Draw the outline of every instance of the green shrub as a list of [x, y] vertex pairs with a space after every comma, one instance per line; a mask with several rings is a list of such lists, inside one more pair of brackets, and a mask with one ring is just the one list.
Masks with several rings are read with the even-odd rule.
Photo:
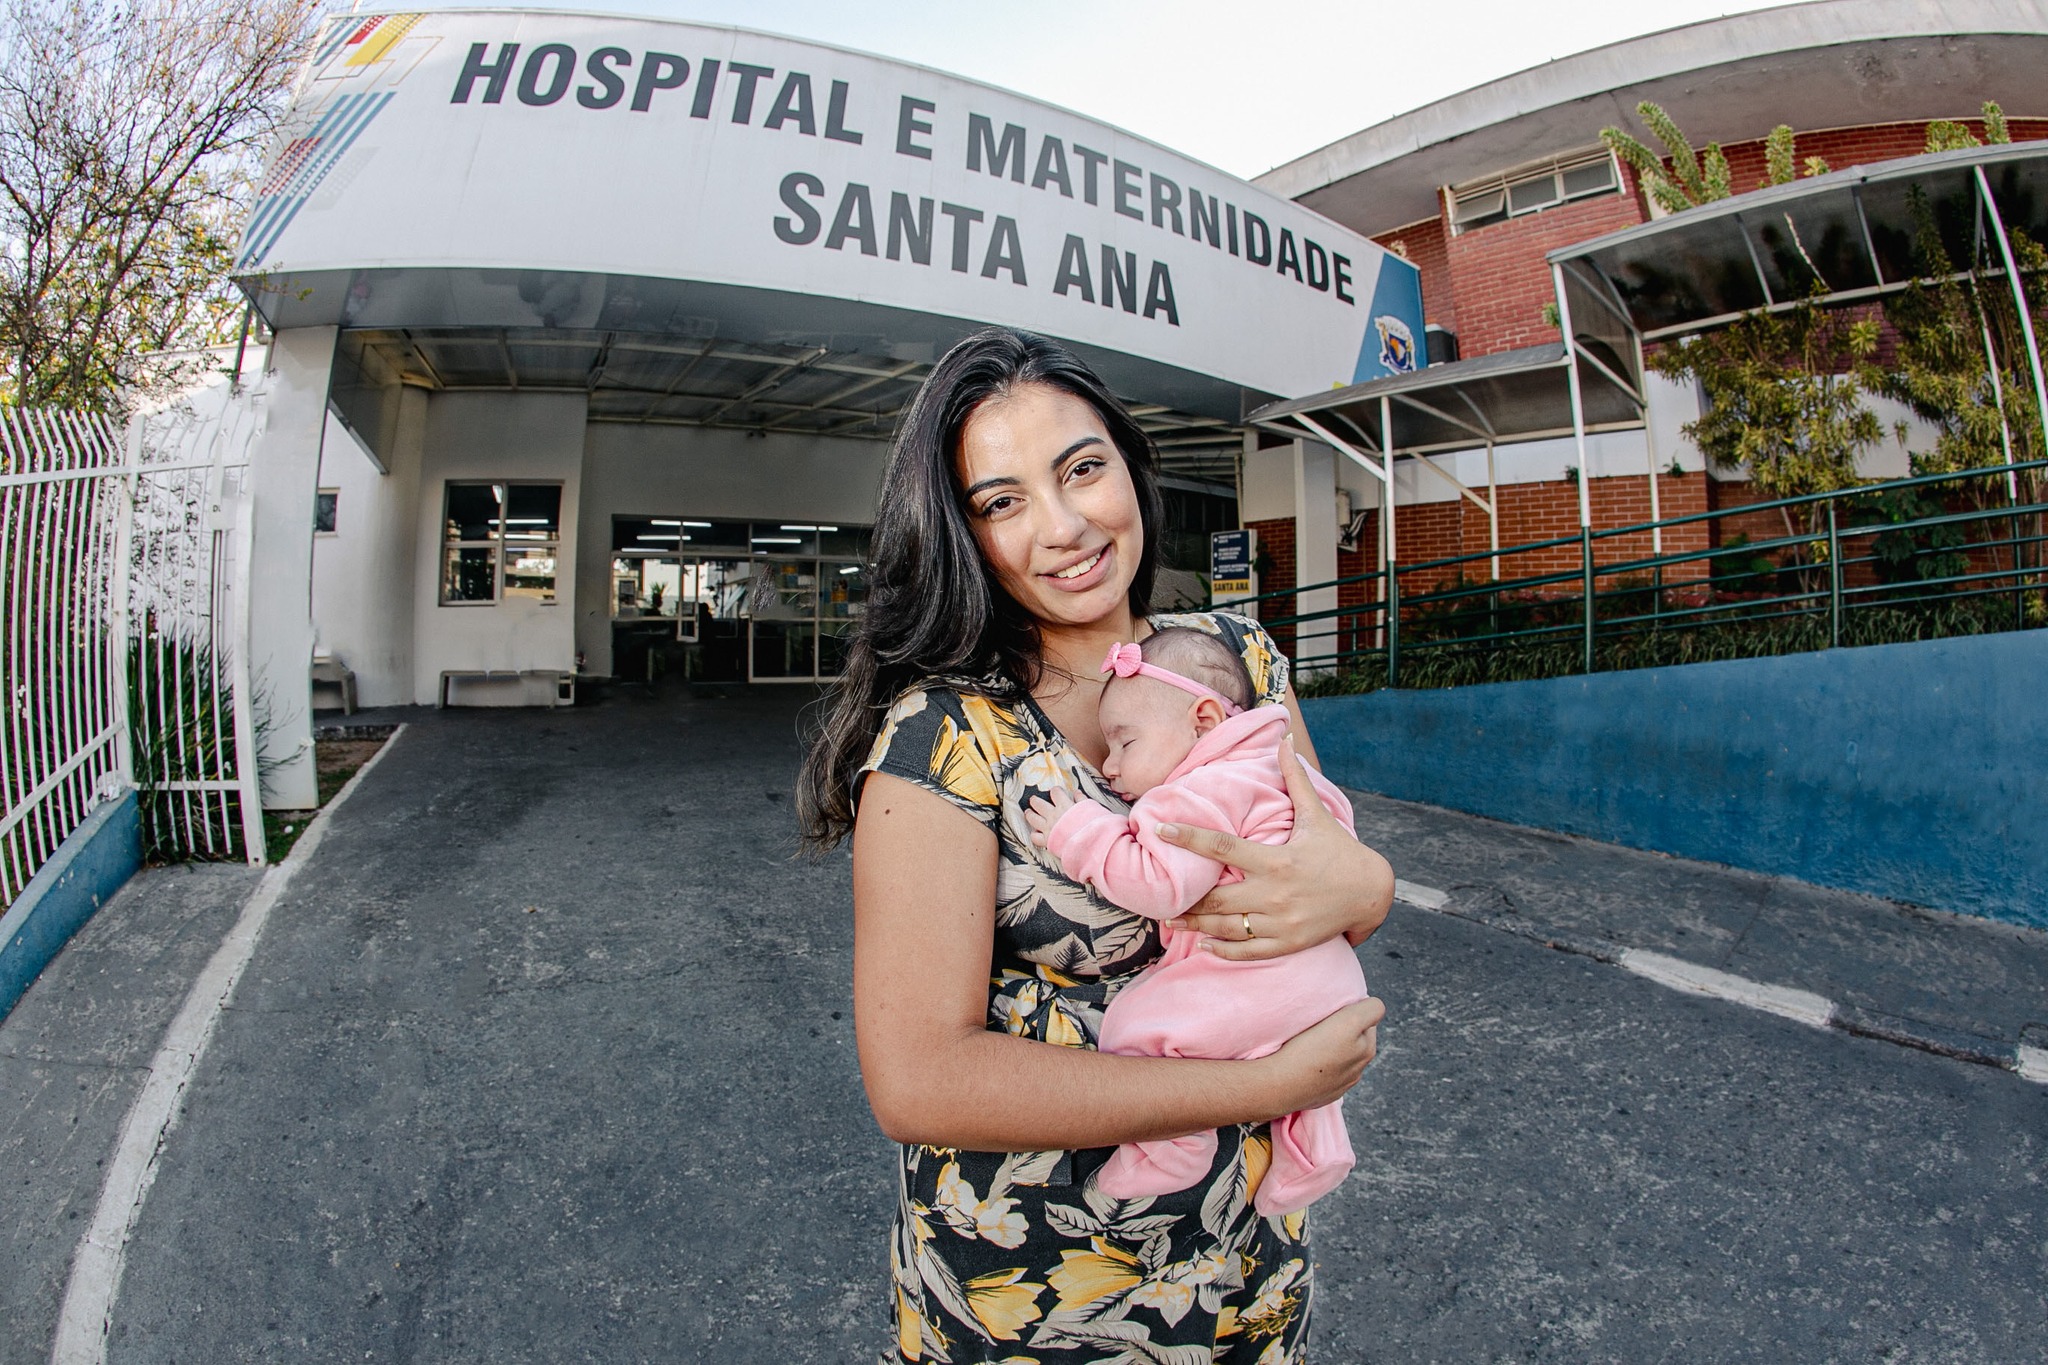
[[[1595, 671], [1617, 671], [1809, 652], [1829, 647], [1829, 622], [1825, 611], [1810, 611], [1713, 622], [1685, 628], [1644, 629], [1596, 641]], [[1569, 676], [1584, 672], [1583, 643], [1576, 637], [1492, 645], [1411, 642], [1403, 625], [1400, 681], [1403, 689], [1442, 688]], [[2011, 597], [1986, 595], [1908, 607], [1874, 606], [1844, 614], [1842, 633], [1843, 646], [1887, 644], [1992, 633], [2015, 627]], [[1303, 698], [1374, 692], [1386, 686], [1386, 655], [1377, 651], [1356, 657], [1339, 670], [1301, 679], [1296, 688]], [[2027, 617], [2030, 629], [2044, 624], [2040, 594], [2031, 593]], [[1554, 603], [1577, 621], [1578, 601], [1564, 598]], [[1782, 611], [1781, 604], [1756, 604]]]

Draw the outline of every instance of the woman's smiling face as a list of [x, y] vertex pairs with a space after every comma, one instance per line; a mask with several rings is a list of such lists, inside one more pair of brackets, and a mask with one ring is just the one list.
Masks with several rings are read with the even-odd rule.
[[1144, 534], [1138, 497], [1125, 461], [1089, 402], [1044, 384], [1024, 384], [975, 408], [963, 427], [956, 464], [967, 512], [983, 556], [1006, 592], [1037, 619], [1049, 625], [1089, 625], [1125, 607], [1143, 553]]

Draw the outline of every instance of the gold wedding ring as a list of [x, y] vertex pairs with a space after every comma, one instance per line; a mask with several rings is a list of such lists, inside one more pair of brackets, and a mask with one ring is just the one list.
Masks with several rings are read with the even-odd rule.
[[1243, 925], [1246, 940], [1252, 939], [1255, 935], [1253, 931], [1248, 913], [1243, 913], [1241, 917]]

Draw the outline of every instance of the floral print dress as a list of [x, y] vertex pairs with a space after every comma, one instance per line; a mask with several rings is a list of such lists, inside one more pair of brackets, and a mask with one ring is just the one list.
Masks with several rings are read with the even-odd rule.
[[[1313, 1276], [1304, 1214], [1263, 1219], [1250, 1202], [1271, 1160], [1266, 1124], [1224, 1128], [1210, 1176], [1189, 1191], [1121, 1202], [1100, 1193], [1092, 1177], [1114, 1148], [1002, 1154], [913, 1145], [901, 1148], [900, 1196], [892, 1238], [888, 1365], [898, 1362], [996, 1362], [1000, 1365], [1194, 1365], [1208, 1361], [1296, 1365], [1304, 1360]], [[1121, 809], [1123, 805], [1021, 689], [1001, 678], [934, 678], [896, 700], [861, 772], [885, 772], [939, 795], [983, 822], [998, 838], [997, 914], [987, 1027], [1057, 1045], [1094, 1048], [1106, 1003], [1161, 952], [1157, 923], [1108, 903], [1061, 873], [1057, 860], [1032, 844], [1024, 813], [1029, 800], [1058, 786]], [[1240, 650], [1262, 703], [1279, 701], [1287, 688], [1287, 663], [1259, 625], [1228, 613], [1192, 613], [1152, 617], [1154, 627], [1188, 626], [1220, 634]]]

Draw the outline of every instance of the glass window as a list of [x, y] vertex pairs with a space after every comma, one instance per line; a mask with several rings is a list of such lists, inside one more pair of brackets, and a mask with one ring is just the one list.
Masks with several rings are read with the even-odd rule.
[[756, 619], [752, 628], [752, 676], [756, 679], [812, 679], [817, 673], [817, 625], [810, 621], [772, 621]]
[[504, 573], [506, 598], [525, 598], [546, 603], [554, 603], [557, 566], [556, 545], [524, 546], [508, 544], [506, 548]]
[[444, 559], [441, 598], [443, 604], [486, 603], [495, 601], [495, 583], [497, 563], [497, 547], [493, 545], [451, 545], [447, 547]]
[[820, 529], [817, 523], [768, 523], [756, 522], [751, 525], [750, 547], [753, 553], [767, 555], [791, 555], [815, 553]]
[[1455, 201], [1454, 224], [1461, 229], [1475, 227], [1504, 220], [1507, 215], [1504, 190], [1497, 187], [1460, 197]]
[[1536, 211], [1559, 201], [1557, 178], [1554, 174], [1547, 174], [1542, 177], [1518, 182], [1508, 187], [1508, 204], [1511, 215]]
[[553, 484], [512, 484], [507, 486], [505, 521], [507, 539], [552, 540], [559, 538], [561, 487]]
[[336, 532], [338, 503], [338, 489], [319, 489], [316, 494], [314, 525], [315, 532], [319, 534], [332, 534]]
[[757, 565], [749, 602], [755, 620], [810, 621], [817, 615], [818, 590], [815, 561], [782, 562], [771, 561]]
[[820, 563], [818, 674], [821, 679], [835, 678], [843, 674], [848, 645], [857, 622], [864, 614], [868, 592], [867, 573], [864, 564], [827, 562]]
[[559, 549], [561, 488], [558, 484], [508, 484], [503, 523], [505, 597], [551, 603], [556, 600], [557, 558]]
[[867, 573], [861, 564], [833, 564], [828, 562], [819, 566], [824, 583], [820, 593], [819, 616], [829, 619], [857, 619], [863, 615], [867, 597]]
[[492, 603], [503, 598], [521, 598], [547, 603], [555, 603], [560, 535], [561, 485], [482, 482], [451, 482], [446, 485], [441, 588], [442, 604]]
[[[839, 676], [855, 623], [862, 617], [868, 597], [867, 561], [872, 528], [802, 520], [741, 522], [651, 513], [614, 517], [611, 544], [612, 617], [618, 624], [671, 622], [677, 638], [701, 647], [686, 667], [711, 670], [700, 676], [726, 676], [722, 668], [753, 679], [827, 679]], [[507, 523], [520, 530], [516, 509], [508, 508]]]
[[446, 487], [441, 595], [442, 604], [489, 603], [497, 600], [497, 574], [504, 485], [485, 483], [450, 483]]
[[1613, 163], [1609, 158], [1565, 169], [1561, 174], [1564, 197], [1574, 199], [1617, 189]]
[[1565, 202], [1619, 191], [1619, 178], [1612, 155], [1603, 149], [1571, 153], [1551, 161], [1504, 172], [1498, 176], [1449, 188], [1453, 231], [1460, 232], [1543, 210]]
[[850, 621], [820, 620], [818, 643], [818, 675], [821, 680], [836, 679], [844, 673], [853, 627]]
[[447, 540], [452, 543], [494, 541], [498, 531], [502, 508], [503, 485], [484, 483], [450, 483], [447, 488], [446, 513]]
[[700, 621], [736, 621], [748, 615], [748, 598], [753, 582], [754, 565], [750, 561], [738, 559], [699, 560], [686, 582], [686, 599]]
[[693, 550], [714, 550], [742, 554], [750, 553], [750, 525], [746, 522], [720, 521], [682, 518], [680, 528], [691, 537], [690, 545]]
[[613, 523], [613, 616], [623, 619], [677, 616], [682, 574], [680, 555], [689, 536], [677, 518], [615, 517]]

